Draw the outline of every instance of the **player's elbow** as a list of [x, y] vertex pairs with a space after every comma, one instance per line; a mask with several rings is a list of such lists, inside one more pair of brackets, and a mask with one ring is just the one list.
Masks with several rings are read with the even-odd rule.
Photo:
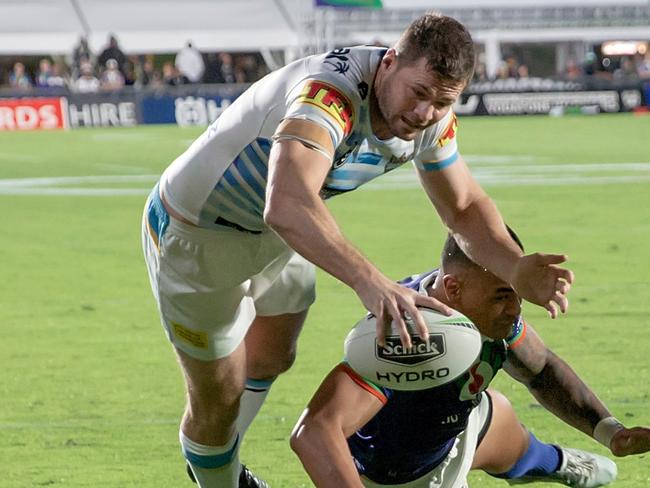
[[279, 234], [291, 227], [290, 226], [291, 221], [290, 214], [290, 206], [286, 199], [281, 196], [277, 196], [272, 194], [268, 195], [263, 215], [264, 222], [267, 226], [275, 231]]

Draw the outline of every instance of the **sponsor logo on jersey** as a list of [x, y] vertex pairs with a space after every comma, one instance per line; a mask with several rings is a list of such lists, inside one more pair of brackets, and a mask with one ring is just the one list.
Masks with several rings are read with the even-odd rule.
[[376, 355], [377, 359], [387, 362], [397, 364], [402, 364], [411, 366], [423, 363], [435, 358], [442, 356], [445, 352], [445, 347], [444, 334], [437, 333], [429, 335], [429, 345], [418, 336], [412, 336], [412, 347], [404, 347], [399, 336], [390, 336], [386, 337], [385, 346], [380, 346], [375, 341]]
[[350, 53], [350, 49], [346, 48], [338, 48], [340, 49], [335, 49], [326, 55], [326, 59], [324, 63], [329, 65], [333, 68], [335, 72], [345, 75], [349, 70], [348, 55]]
[[418, 371], [401, 371], [397, 372], [389, 371], [383, 372], [375, 371], [376, 377], [376, 382], [385, 381], [402, 384], [412, 382], [421, 382], [427, 380], [431, 380], [433, 381], [448, 377], [450, 373], [449, 369], [445, 367], [437, 369], [429, 369]]
[[300, 103], [306, 103], [318, 107], [332, 117], [343, 130], [344, 137], [347, 137], [351, 132], [353, 124], [353, 108], [352, 104], [348, 98], [336, 88], [321, 81], [313, 80], [308, 82], [297, 100]]
[[457, 119], [455, 114], [452, 114], [452, 117], [444, 133], [438, 141], [439, 148], [444, 146], [455, 137], [457, 130]]

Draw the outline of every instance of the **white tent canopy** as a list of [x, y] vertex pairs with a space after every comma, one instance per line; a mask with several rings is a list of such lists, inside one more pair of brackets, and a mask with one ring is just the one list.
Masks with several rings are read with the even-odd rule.
[[[114, 33], [126, 54], [177, 52], [190, 39], [200, 51], [261, 51], [266, 55], [271, 50], [283, 50], [291, 56], [315, 49], [320, 51], [341, 43], [370, 42], [377, 37], [392, 42], [401, 32], [405, 24], [387, 26], [371, 20], [360, 25], [347, 23], [345, 16], [327, 15], [315, 9], [313, 0], [0, 0], [0, 54], [69, 54], [82, 35], [87, 36], [92, 51], [99, 52], [107, 45], [108, 34]], [[515, 32], [488, 30], [471, 32], [479, 42], [489, 42], [492, 37], [528, 42], [535, 41], [636, 37], [643, 39], [650, 37], [650, 21], [645, 25], [633, 27], [519, 30]], [[406, 10], [450, 9], [513, 8], [539, 8], [539, 0], [398, 0], [383, 0], [384, 9], [395, 13]], [[648, 0], [544, 0], [543, 8], [648, 6]], [[328, 18], [333, 24], [325, 24]]]
[[69, 54], [82, 35], [87, 37], [92, 51], [99, 52], [106, 46], [109, 34], [114, 33], [125, 53], [153, 53], [176, 52], [190, 40], [202, 51], [251, 51], [261, 49], [283, 49], [297, 46], [299, 42], [299, 15], [311, 9], [311, 1], [287, 0], [0, 0], [0, 54]]

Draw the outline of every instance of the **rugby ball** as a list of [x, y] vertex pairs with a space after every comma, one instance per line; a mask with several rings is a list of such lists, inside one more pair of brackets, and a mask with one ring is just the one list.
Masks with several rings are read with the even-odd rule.
[[477, 359], [481, 349], [482, 342], [480, 333], [471, 320], [456, 311], [449, 317], [428, 308], [418, 307], [429, 330], [429, 345], [416, 334], [413, 321], [407, 317], [406, 321], [412, 340], [412, 345], [409, 349], [402, 345], [399, 335], [388, 335], [384, 347], [378, 346], [376, 334], [376, 317], [370, 314], [357, 323], [346, 338], [344, 348], [345, 360], [353, 370], [371, 383], [397, 390], [415, 391], [440, 386], [452, 381], [466, 371]]

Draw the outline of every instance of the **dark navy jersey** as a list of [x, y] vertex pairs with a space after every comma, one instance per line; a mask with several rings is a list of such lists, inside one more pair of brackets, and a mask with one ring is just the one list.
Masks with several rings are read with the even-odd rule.
[[[524, 332], [525, 325], [520, 318], [513, 327], [513, 335], [507, 340], [494, 340], [484, 337], [481, 352], [474, 364], [463, 374], [452, 382], [436, 387], [418, 391], [399, 391], [371, 384], [385, 405], [370, 421], [348, 439], [350, 449], [360, 473], [377, 483], [384, 484], [396, 484], [408, 482], [421, 477], [443, 461], [453, 446], [456, 437], [466, 428], [471, 411], [480, 403], [481, 395], [505, 361], [509, 343], [517, 342]], [[399, 281], [405, 286], [421, 292], [435, 280], [436, 270]], [[357, 375], [355, 382], [369, 382]], [[350, 368], [345, 368], [349, 375], [356, 375]]]

